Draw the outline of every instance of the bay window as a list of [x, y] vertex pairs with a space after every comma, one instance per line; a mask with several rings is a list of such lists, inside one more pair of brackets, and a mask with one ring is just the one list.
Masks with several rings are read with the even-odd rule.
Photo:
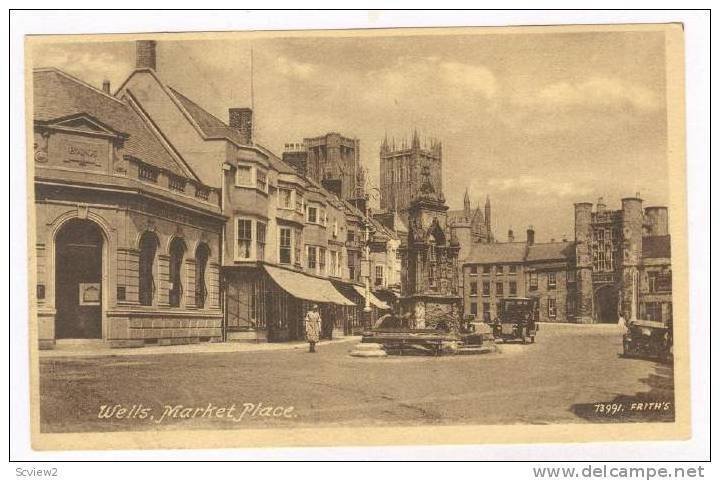
[[280, 237], [279, 248], [279, 262], [282, 264], [292, 264], [292, 233], [291, 228], [287, 227], [281, 227], [279, 230]]
[[313, 271], [315, 271], [317, 267], [317, 248], [314, 246], [307, 246], [307, 268]]
[[252, 220], [239, 218], [237, 219], [236, 240], [236, 259], [243, 260], [252, 259]]
[[268, 192], [267, 174], [264, 170], [256, 169], [256, 185], [257, 189], [263, 192]]
[[319, 247], [318, 259], [319, 261], [319, 274], [321, 275], [325, 275], [326, 273], [326, 249], [323, 247]]
[[293, 210], [292, 196], [293, 190], [284, 188], [278, 188], [279, 202], [279, 207], [283, 209], [288, 209]]
[[308, 207], [307, 212], [307, 222], [310, 223], [317, 223], [318, 221], [317, 217], [318, 213], [316, 207]]
[[267, 226], [265, 222], [256, 221], [256, 260], [264, 260], [265, 253], [266, 235]]
[[252, 172], [253, 168], [248, 165], [238, 165], [236, 172], [236, 186], [250, 187], [254, 185], [252, 179], [253, 177]]

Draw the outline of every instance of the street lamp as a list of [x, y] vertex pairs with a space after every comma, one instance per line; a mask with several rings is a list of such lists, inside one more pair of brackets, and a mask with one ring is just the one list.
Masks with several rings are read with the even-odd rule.
[[370, 223], [367, 214], [364, 224], [364, 261], [366, 268], [364, 269], [365, 297], [364, 312], [368, 314], [371, 310], [370, 299], [370, 231]]

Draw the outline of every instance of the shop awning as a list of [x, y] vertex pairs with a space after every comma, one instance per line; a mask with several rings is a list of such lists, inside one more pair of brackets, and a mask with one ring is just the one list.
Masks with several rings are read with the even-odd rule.
[[[376, 307], [382, 310], [389, 310], [390, 306], [386, 303], [377, 298], [370, 290], [369, 297], [370, 303]], [[365, 296], [365, 289], [361, 287], [353, 285], [355, 291], [359, 294], [364, 298]]]
[[309, 301], [323, 303], [331, 303], [348, 306], [356, 305], [337, 291], [330, 281], [306, 275], [302, 273], [265, 265], [264, 267], [270, 277], [284, 290], [289, 294], [297, 298]]

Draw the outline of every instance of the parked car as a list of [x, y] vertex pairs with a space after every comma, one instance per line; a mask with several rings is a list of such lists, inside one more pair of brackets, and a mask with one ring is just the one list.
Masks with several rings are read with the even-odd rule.
[[626, 332], [623, 337], [623, 357], [630, 357], [652, 358], [664, 361], [668, 361], [672, 359], [672, 325], [656, 321], [636, 320], [628, 323]]
[[524, 344], [529, 342], [534, 344], [539, 325], [536, 321], [538, 300], [535, 298], [506, 298], [501, 300], [501, 312], [491, 324], [495, 339], [501, 339], [505, 342], [512, 340], [521, 340]]

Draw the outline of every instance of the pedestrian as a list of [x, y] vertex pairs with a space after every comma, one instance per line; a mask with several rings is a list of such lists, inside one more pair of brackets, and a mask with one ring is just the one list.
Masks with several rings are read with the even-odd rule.
[[627, 324], [625, 319], [621, 313], [619, 316], [618, 323], [618, 327], [624, 335], [627, 331]]
[[319, 341], [322, 321], [317, 304], [313, 304], [311, 308], [307, 313], [305, 319], [305, 326], [306, 338], [309, 343], [309, 352], [315, 353], [315, 344]]

